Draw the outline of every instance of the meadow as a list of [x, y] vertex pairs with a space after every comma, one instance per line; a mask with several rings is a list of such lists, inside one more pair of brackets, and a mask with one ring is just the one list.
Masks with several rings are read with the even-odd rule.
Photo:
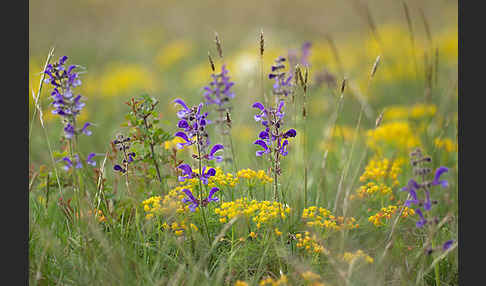
[[[76, 48], [73, 44], [52, 45], [40, 37], [31, 36], [29, 79], [29, 285], [441, 285], [458, 285], [458, 92], [457, 85], [458, 51], [458, 23], [427, 17], [415, 6], [399, 5], [400, 21], [374, 21], [368, 9], [369, 25], [361, 30], [322, 35], [311, 29], [300, 36], [298, 29], [285, 33], [277, 29], [251, 25], [239, 42], [226, 28], [203, 35], [181, 36], [180, 31], [160, 33], [159, 28], [144, 29], [136, 42], [119, 34], [106, 36], [112, 41], [119, 35], [125, 44], [104, 46], [111, 52], [103, 56], [87, 43]], [[457, 11], [456, 5], [436, 3], [438, 15]], [[306, 27], [315, 23], [301, 20]]]

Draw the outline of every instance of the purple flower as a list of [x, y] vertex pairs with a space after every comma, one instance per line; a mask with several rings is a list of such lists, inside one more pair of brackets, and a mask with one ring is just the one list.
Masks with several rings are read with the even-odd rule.
[[214, 156], [215, 153], [220, 150], [224, 149], [224, 146], [220, 144], [215, 144], [212, 148], [208, 157], [207, 158], [208, 160], [212, 160], [215, 159], [217, 163], [218, 162], [220, 162], [224, 159], [223, 158], [222, 156]]
[[95, 153], [91, 153], [87, 156], [86, 163], [88, 164], [94, 166], [92, 167], [96, 166], [96, 161], [92, 160], [92, 158], [96, 155]]
[[183, 118], [192, 110], [190, 110], [182, 99], [175, 99], [173, 102], [178, 104], [182, 106], [183, 108], [183, 109], [178, 111], [177, 114], [177, 115], [179, 118]]
[[254, 116], [255, 121], [259, 122], [260, 121], [264, 118], [267, 118], [268, 111], [265, 108], [263, 104], [259, 102], [255, 102], [252, 106], [253, 108], [257, 108], [261, 110], [262, 111], [258, 114]]
[[114, 167], [114, 170], [117, 171], [122, 172], [120, 173], [125, 173], [126, 171], [126, 169], [125, 169], [119, 165], [117, 163]]
[[454, 240], [449, 240], [447, 241], [443, 244], [442, 249], [444, 251], [448, 250], [452, 245], [454, 242]]
[[79, 159], [79, 157], [76, 153], [72, 161], [69, 157], [65, 157], [60, 160], [65, 162], [65, 166], [63, 167], [65, 171], [68, 171], [73, 165], [73, 161], [76, 163], [75, 168], [77, 168], [78, 169], [83, 167], [82, 164]]
[[87, 124], [86, 122], [81, 130], [81, 132], [88, 136], [92, 135], [92, 131], [88, 130], [87, 128], [92, 125], [91, 123], [87, 122]]
[[427, 221], [424, 217], [420, 209], [418, 208], [414, 211], [420, 216], [420, 220], [416, 223], [416, 227], [420, 228], [424, 226], [427, 222]]
[[296, 135], [296, 130], [294, 129], [289, 129], [288, 131], [283, 134], [283, 138], [295, 137]]
[[214, 194], [218, 191], [219, 191], [219, 188], [215, 187], [213, 187], [210, 191], [210, 193], [209, 193], [207, 201], [210, 202], [212, 201], [217, 202], [219, 201], [219, 198], [217, 197], [213, 197]]
[[184, 192], [188, 197], [189, 198], [185, 198], [181, 201], [184, 203], [188, 203], [190, 202], [189, 208], [191, 212], [194, 212], [199, 205], [199, 201], [193, 196], [192, 192], [188, 189], [183, 189], [182, 192]]
[[285, 63], [285, 58], [279, 56], [275, 61], [275, 63], [271, 69], [272, 71], [267, 78], [276, 80], [273, 86], [273, 95], [282, 95], [287, 96], [291, 93], [292, 84], [291, 80], [293, 76], [290, 72], [286, 79], [286, 73], [280, 70], [285, 69], [284, 61]]
[[213, 80], [209, 83], [209, 85], [204, 87], [205, 92], [204, 92], [203, 96], [205, 99], [207, 105], [214, 104], [218, 105], [220, 107], [227, 103], [230, 99], [234, 98], [234, 94], [231, 90], [231, 88], [234, 84], [234, 82], [231, 82], [229, 77], [227, 76], [228, 72], [225, 65], [222, 65], [221, 73], [217, 74], [212, 74], [211, 76]]
[[209, 177], [214, 176], [216, 174], [216, 170], [213, 168], [209, 168], [206, 172], [206, 166], [204, 166], [202, 170], [201, 182], [202, 181], [206, 186], [208, 183], [208, 181]]
[[194, 177], [196, 174], [193, 172], [191, 167], [187, 164], [182, 164], [177, 167], [182, 170], [182, 176], [179, 176], [178, 179], [180, 182], [184, 182], [186, 179], [190, 179]]
[[432, 185], [440, 185], [443, 187], [448, 187], [448, 181], [446, 180], [439, 180], [441, 175], [446, 172], [448, 172], [448, 168], [446, 167], [440, 167], [436, 170], [435, 174], [434, 179], [432, 183]]
[[74, 136], [75, 132], [74, 126], [69, 123], [66, 123], [68, 124], [64, 127], [65, 137], [69, 139], [70, 139]]
[[417, 197], [416, 190], [420, 188], [419, 184], [414, 180], [412, 179], [410, 179], [408, 184], [407, 186], [402, 188], [401, 191], [408, 191], [410, 195], [412, 198], [411, 200], [407, 200], [404, 205], [409, 208], [411, 204], [417, 204], [420, 202]]
[[284, 140], [282, 146], [280, 146], [280, 150], [279, 148], [281, 154], [284, 156], [286, 156], [288, 153], [287, 149], [288, 141], [289, 140]]
[[252, 144], [255, 144], [260, 146], [264, 148], [264, 150], [262, 150], [256, 151], [256, 156], [263, 156], [261, 155], [270, 153], [270, 150], [265, 142], [266, 141], [261, 140], [257, 140]]

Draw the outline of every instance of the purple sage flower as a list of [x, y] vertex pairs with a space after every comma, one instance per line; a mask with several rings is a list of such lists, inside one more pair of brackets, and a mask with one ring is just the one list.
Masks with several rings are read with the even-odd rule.
[[227, 76], [228, 72], [225, 65], [222, 65], [221, 73], [217, 74], [212, 74], [211, 76], [213, 80], [209, 83], [209, 85], [204, 87], [205, 92], [204, 92], [203, 96], [206, 101], [206, 105], [215, 104], [221, 108], [224, 104], [229, 102], [230, 99], [234, 98], [234, 94], [231, 90], [231, 88], [234, 84], [234, 82], [231, 82], [229, 77]]
[[95, 153], [91, 153], [87, 156], [86, 163], [93, 166], [94, 168], [96, 165], [96, 161], [93, 160], [93, 157], [97, 155]]
[[442, 249], [444, 251], [448, 250], [452, 245], [454, 242], [454, 240], [449, 240], [447, 241], [443, 244]]

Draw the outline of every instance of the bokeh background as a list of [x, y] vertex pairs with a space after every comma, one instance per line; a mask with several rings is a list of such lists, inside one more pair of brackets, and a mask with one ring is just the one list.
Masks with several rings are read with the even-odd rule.
[[[68, 64], [79, 64], [86, 68], [79, 91], [88, 100], [79, 121], [96, 123], [92, 137], [83, 138], [82, 149], [86, 152], [104, 153], [110, 148], [109, 143], [122, 128], [128, 108], [124, 103], [131, 97], [146, 93], [160, 100], [159, 109], [162, 114], [162, 125], [170, 132], [175, 130], [175, 109], [171, 101], [176, 98], [184, 98], [190, 105], [201, 101], [202, 87], [210, 81], [210, 71], [207, 56], [209, 50], [219, 70], [222, 62], [218, 59], [214, 41], [214, 31], [218, 32], [223, 44], [224, 60], [230, 71], [236, 95], [234, 106], [239, 106], [233, 113], [233, 132], [243, 168], [258, 164], [253, 154], [257, 148], [250, 143], [255, 140], [258, 129], [250, 105], [261, 97], [258, 40], [260, 30], [264, 30], [265, 40], [264, 70], [268, 73], [273, 60], [279, 55], [286, 56], [292, 50], [298, 51], [306, 40], [312, 43], [310, 58], [311, 84], [309, 120], [313, 136], [309, 139], [316, 153], [322, 152], [323, 126], [335, 107], [336, 91], [343, 77], [348, 78], [349, 82], [344, 108], [337, 124], [354, 127], [359, 109], [359, 93], [365, 93], [369, 113], [362, 124], [370, 128], [383, 108], [392, 105], [412, 105], [424, 102], [425, 94], [439, 106], [438, 114], [457, 114], [458, 2], [452, 0], [406, 1], [410, 22], [407, 21], [403, 1], [374, 0], [318, 1], [303, 0], [297, 1], [227, 1], [147, 0], [135, 1], [93, 0], [75, 1], [31, 0], [29, 6], [29, 90], [38, 91], [40, 74], [49, 50], [55, 46], [54, 61], [63, 55], [69, 56]], [[38, 119], [34, 119], [30, 144], [30, 162], [44, 164], [50, 162], [45, 138]], [[50, 113], [49, 87], [44, 86], [40, 102], [44, 115], [46, 129], [51, 138], [60, 138], [62, 134], [62, 123]], [[367, 90], [369, 72], [378, 54], [382, 58], [372, 86]], [[427, 85], [427, 69], [432, 62], [437, 69], [432, 87]], [[29, 93], [29, 122], [33, 113], [32, 97]], [[272, 81], [265, 80], [266, 93], [270, 92]], [[53, 150], [61, 144], [53, 139]]]

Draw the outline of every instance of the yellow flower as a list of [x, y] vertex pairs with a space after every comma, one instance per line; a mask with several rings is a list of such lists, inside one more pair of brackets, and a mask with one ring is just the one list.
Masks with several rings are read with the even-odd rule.
[[99, 88], [99, 91], [93, 94], [99, 93], [103, 96], [115, 96], [122, 95], [138, 91], [145, 91], [143, 90], [153, 91], [156, 87], [156, 82], [154, 77], [151, 72], [142, 66], [136, 64], [122, 63], [111, 63], [104, 69], [106, 70], [99, 79], [98, 77], [96, 82], [89, 83]]
[[247, 283], [243, 281], [237, 280], [235, 284], [233, 285], [236, 286], [248, 286], [248, 283]]
[[404, 121], [398, 121], [381, 124], [378, 128], [371, 130], [367, 131], [367, 143], [370, 148], [374, 150], [379, 152], [383, 151], [383, 148], [390, 148], [397, 149], [403, 151], [407, 151], [414, 147], [418, 147], [420, 144], [419, 138], [417, 136], [412, 130], [408, 122]]
[[191, 43], [186, 40], [178, 40], [171, 42], [166, 46], [160, 49], [156, 56], [155, 60], [159, 67], [164, 70], [169, 68], [184, 58], [190, 55], [192, 50]]

